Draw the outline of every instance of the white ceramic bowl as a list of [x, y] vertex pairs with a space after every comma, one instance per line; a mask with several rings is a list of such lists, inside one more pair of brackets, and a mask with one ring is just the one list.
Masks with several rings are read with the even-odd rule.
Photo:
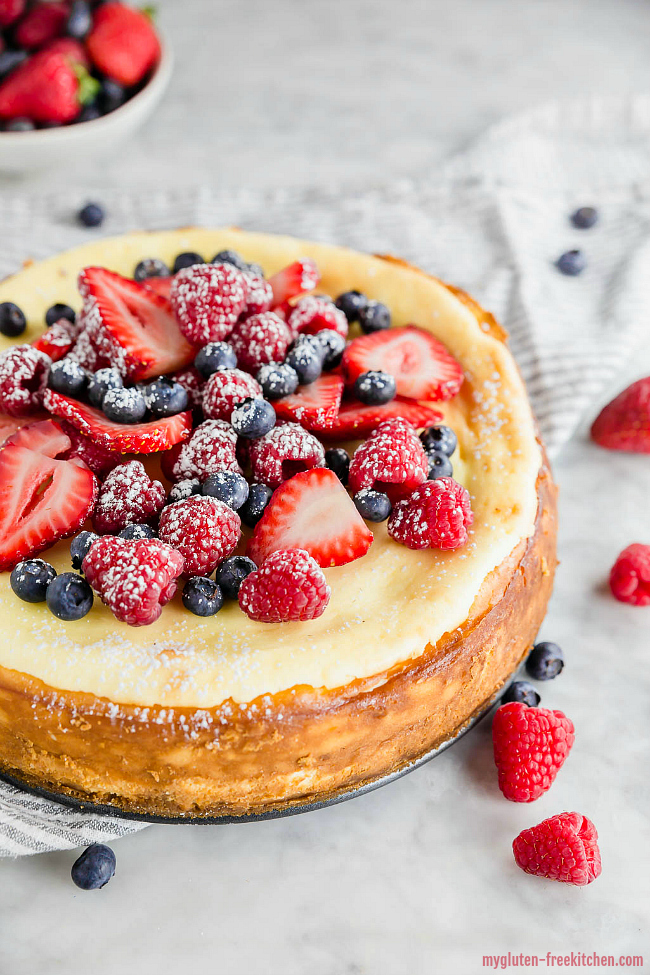
[[50, 129], [43, 129], [24, 132], [0, 132], [0, 172], [17, 176], [61, 167], [69, 163], [72, 157], [93, 157], [109, 155], [151, 115], [161, 98], [169, 82], [172, 71], [173, 56], [169, 45], [161, 37], [161, 57], [158, 65], [146, 86], [122, 106], [103, 117], [93, 120]]

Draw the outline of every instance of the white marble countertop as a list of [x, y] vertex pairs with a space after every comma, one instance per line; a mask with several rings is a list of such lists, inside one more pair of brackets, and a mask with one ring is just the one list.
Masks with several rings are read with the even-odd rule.
[[[153, 827], [115, 844], [119, 873], [103, 892], [81, 893], [70, 882], [71, 852], [0, 862], [0, 972], [4, 975], [56, 975], [82, 969], [98, 975], [218, 972], [227, 975], [397, 975], [436, 972], [481, 973], [483, 955], [589, 952], [650, 957], [648, 718], [648, 612], [616, 604], [603, 584], [616, 553], [631, 541], [648, 541], [648, 458], [608, 454], [589, 444], [582, 430], [555, 464], [561, 491], [560, 569], [543, 636], [561, 643], [568, 663], [560, 679], [540, 687], [543, 705], [564, 709], [577, 725], [576, 746], [550, 792], [531, 806], [507, 803], [497, 789], [488, 721], [423, 769], [375, 793], [317, 813], [262, 824], [218, 827]], [[155, 186], [204, 181], [274, 187], [344, 179], [356, 182], [401, 175], [418, 176], [503, 114], [543, 100], [585, 93], [625, 93], [647, 89], [649, 6], [642, 0], [458, 0], [454, 3], [410, 0], [301, 0], [162, 0], [160, 17], [177, 55], [177, 70], [168, 96], [155, 119], [113, 160], [90, 171], [77, 161], [68, 172], [20, 183], [21, 190], [79, 183], [80, 188]], [[520, 830], [564, 809], [576, 809], [592, 818], [600, 832], [604, 874], [584, 890], [527, 877], [515, 867], [509, 845]], [[650, 370], [650, 344], [629, 378]]]

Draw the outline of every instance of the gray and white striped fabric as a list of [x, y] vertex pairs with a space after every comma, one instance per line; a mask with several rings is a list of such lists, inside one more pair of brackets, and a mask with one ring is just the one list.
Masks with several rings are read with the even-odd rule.
[[[507, 327], [545, 439], [553, 455], [594, 412], [604, 393], [646, 337], [650, 304], [650, 96], [625, 100], [603, 99], [548, 106], [503, 122], [487, 132], [475, 145], [420, 183], [270, 192], [198, 189], [150, 194], [101, 193], [109, 215], [102, 233], [111, 234], [137, 228], [159, 229], [176, 226], [234, 224], [243, 228], [297, 235], [375, 252], [395, 253], [469, 291]], [[143, 824], [85, 814], [26, 794], [0, 781], [0, 855], [11, 856], [81, 846], [143, 828]], [[0, 196], [0, 276], [14, 272], [26, 256], [37, 259], [88, 240], [90, 232], [74, 226], [70, 215], [92, 194], [88, 190], [50, 197]], [[584, 248], [589, 268], [578, 278], [562, 277], [552, 265], [561, 252], [576, 247]], [[602, 216], [592, 231], [574, 230], [567, 216], [581, 205], [597, 205]]]

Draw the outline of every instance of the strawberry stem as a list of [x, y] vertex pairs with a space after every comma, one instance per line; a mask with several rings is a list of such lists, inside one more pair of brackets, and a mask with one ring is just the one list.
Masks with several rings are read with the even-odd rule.
[[100, 82], [95, 78], [89, 74], [85, 67], [79, 63], [73, 63], [73, 69], [78, 81], [78, 91], [77, 95], [80, 105], [85, 105], [91, 103], [97, 96], [100, 90], [101, 86]]

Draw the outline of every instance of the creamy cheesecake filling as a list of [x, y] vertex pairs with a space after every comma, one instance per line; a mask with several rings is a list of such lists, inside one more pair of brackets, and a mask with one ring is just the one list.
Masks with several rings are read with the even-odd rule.
[[[444, 285], [411, 268], [348, 250], [286, 238], [227, 230], [191, 229], [160, 233], [140, 233], [92, 243], [30, 267], [0, 285], [0, 301], [14, 300], [28, 316], [28, 330], [18, 341], [27, 342], [41, 332], [45, 309], [58, 300], [79, 308], [76, 277], [82, 267], [98, 263], [128, 276], [141, 258], [155, 256], [170, 262], [179, 251], [194, 250], [207, 256], [230, 247], [263, 266], [268, 276], [302, 255], [315, 258], [323, 278], [317, 290], [336, 295], [353, 287], [389, 305], [395, 325], [414, 323], [438, 336], [462, 364], [467, 378], [459, 395], [441, 408], [460, 441], [453, 459], [454, 474], [471, 493], [475, 519], [468, 546], [455, 552], [411, 551], [388, 539], [384, 525], [371, 525], [376, 539], [364, 559], [325, 571], [333, 596], [324, 616], [307, 623], [262, 624], [249, 620], [235, 604], [228, 604], [213, 618], [200, 619], [185, 610], [177, 596], [154, 625], [135, 629], [121, 623], [97, 600], [90, 614], [75, 623], [60, 622], [44, 606], [21, 602], [9, 588], [9, 573], [0, 574], [0, 665], [34, 676], [55, 688], [91, 693], [118, 703], [172, 707], [213, 707], [230, 698], [240, 703], [296, 686], [335, 688], [381, 672], [412, 658], [463, 623], [486, 576], [533, 532], [537, 508], [536, 484], [541, 455], [524, 387], [510, 353]], [[43, 554], [60, 571], [70, 570], [69, 540]], [[0, 349], [16, 344], [0, 336]]]

